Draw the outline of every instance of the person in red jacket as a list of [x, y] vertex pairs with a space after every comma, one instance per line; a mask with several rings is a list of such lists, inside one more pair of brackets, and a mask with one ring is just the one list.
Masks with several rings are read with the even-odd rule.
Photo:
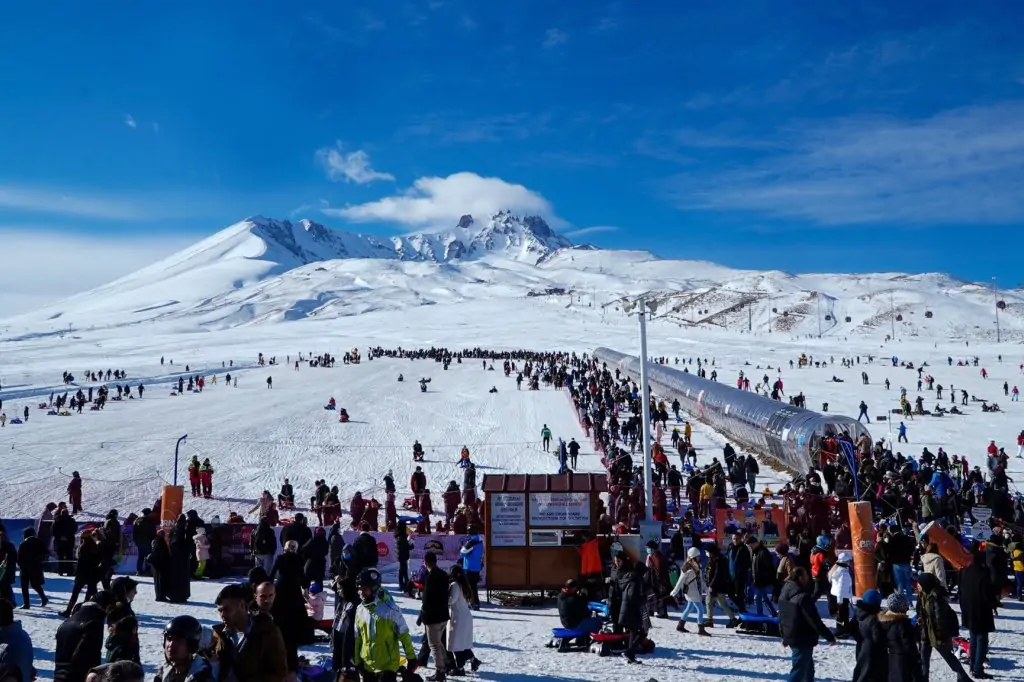
[[199, 477], [202, 490], [202, 496], [207, 499], [212, 499], [212, 477], [214, 473], [214, 470], [208, 457], [203, 462], [199, 469]]
[[82, 510], [82, 481], [78, 471], [73, 471], [72, 478], [67, 487], [67, 491], [69, 498], [69, 502], [72, 507], [71, 515], [80, 513]]

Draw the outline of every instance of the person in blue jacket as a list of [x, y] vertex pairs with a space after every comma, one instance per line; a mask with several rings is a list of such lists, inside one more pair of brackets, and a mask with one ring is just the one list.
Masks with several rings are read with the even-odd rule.
[[953, 482], [949, 475], [943, 469], [937, 469], [933, 475], [929, 484], [936, 493], [937, 499], [942, 499], [946, 497], [947, 491], [953, 487]]
[[461, 564], [473, 593], [470, 605], [470, 609], [479, 610], [478, 586], [482, 569], [483, 554], [484, 548], [482, 535], [472, 533], [463, 544], [460, 551]]

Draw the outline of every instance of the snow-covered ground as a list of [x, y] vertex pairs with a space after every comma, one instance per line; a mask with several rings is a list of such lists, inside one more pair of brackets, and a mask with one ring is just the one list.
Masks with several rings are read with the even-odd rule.
[[[558, 437], [576, 437], [584, 446], [583, 469], [600, 469], [578, 426], [565, 393], [516, 391], [514, 381], [471, 360], [445, 371], [431, 361], [376, 360], [332, 369], [253, 368], [258, 353], [294, 360], [299, 352], [342, 354], [353, 347], [469, 347], [589, 350], [599, 345], [637, 353], [636, 323], [608, 310], [559, 304], [548, 298], [520, 298], [383, 311], [328, 321], [309, 320], [214, 331], [182, 330], [180, 323], [78, 331], [71, 335], [32, 333], [0, 340], [0, 399], [9, 418], [31, 406], [30, 422], [0, 429], [3, 474], [0, 478], [0, 518], [36, 516], [45, 502], [62, 498], [70, 470], [79, 470], [85, 480], [85, 506], [90, 514], [136, 511], [153, 502], [161, 485], [170, 478], [175, 440], [189, 434], [181, 455], [212, 458], [216, 499], [195, 504], [204, 517], [249, 509], [262, 489], [276, 490], [285, 475], [293, 479], [299, 498], [308, 497], [314, 479], [325, 477], [342, 488], [343, 499], [356, 490], [373, 490], [386, 470], [393, 468], [401, 497], [412, 468], [410, 447], [418, 438], [428, 451], [425, 469], [435, 494], [453, 477], [459, 449], [467, 444], [482, 473], [551, 473], [557, 464], [538, 447], [540, 426], [546, 422]], [[865, 399], [873, 416], [895, 406], [901, 385], [915, 398], [917, 372], [891, 367], [890, 356], [928, 365], [938, 382], [1000, 403], [1006, 412], [989, 415], [970, 403], [963, 418], [920, 418], [908, 423], [910, 442], [902, 451], [917, 454], [925, 446], [966, 454], [977, 464], [990, 437], [1009, 449], [1024, 424], [1024, 408], [1003, 396], [1002, 382], [1023, 386], [1021, 345], [945, 343], [942, 338], [884, 343], [876, 337], [796, 339], [787, 334], [740, 334], [683, 328], [662, 319], [648, 324], [650, 355], [713, 358], [721, 381], [734, 382], [740, 368], [756, 381], [769, 365], [781, 367], [788, 394], [804, 391], [810, 407], [856, 415], [858, 402]], [[652, 636], [659, 650], [639, 669], [586, 654], [557, 654], [542, 647], [557, 617], [553, 609], [529, 610], [488, 607], [477, 616], [478, 655], [486, 664], [480, 678], [531, 682], [536, 679], [684, 679], [699, 675], [713, 680], [784, 679], [788, 657], [777, 641], [715, 630], [710, 640], [675, 633], [673, 623], [658, 622]], [[34, 406], [62, 387], [62, 370], [81, 377], [86, 369], [127, 369], [132, 385], [141, 380], [148, 386], [144, 401], [110, 402], [105, 411], [50, 418]], [[1024, 613], [1011, 600], [1000, 614], [991, 654], [995, 674], [1009, 680], [1020, 673]], [[174, 607], [151, 602], [151, 590], [144, 587], [136, 609], [142, 614], [144, 657], [150, 666], [159, 662], [159, 627]], [[42, 659], [48, 658], [61, 601], [22, 616]], [[849, 680], [853, 662], [852, 644], [817, 652], [819, 679]], [[187, 363], [194, 372], [219, 376], [203, 393], [170, 397], [170, 370], [183, 371]], [[188, 611], [213, 623], [215, 584], [196, 584]], [[791, 370], [787, 364], [802, 352], [837, 361], [827, 368]], [[724, 438], [698, 427], [702, 462], [717, 454]], [[343, 424], [321, 408], [332, 395], [352, 415], [353, 423]], [[239, 388], [226, 388], [221, 362], [234, 361]], [[946, 357], [965, 358], [980, 355], [980, 367], [947, 367]], [[940, 662], [933, 662], [932, 680], [953, 679]], [[1022, 481], [1024, 460], [1011, 458], [1011, 477]], [[49, 575], [50, 590], [67, 593], [68, 581]], [[862, 364], [843, 370], [838, 360], [859, 355]], [[430, 393], [421, 394], [414, 380], [431, 376]], [[415, 605], [400, 599], [411, 623]], [[870, 386], [861, 386], [860, 371], [870, 374]], [[45, 679], [53, 664], [37, 663]], [[877, 438], [888, 425], [871, 424]], [[175, 360], [173, 367], [160, 365], [160, 356]], [[274, 377], [274, 389], [266, 389], [265, 377]], [[934, 396], [926, 393], [926, 408], [935, 405]], [[846, 383], [830, 383], [834, 374]]]

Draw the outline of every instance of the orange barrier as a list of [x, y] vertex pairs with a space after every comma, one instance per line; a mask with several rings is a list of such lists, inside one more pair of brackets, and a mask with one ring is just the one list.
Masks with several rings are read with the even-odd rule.
[[849, 502], [848, 507], [852, 546], [854, 558], [855, 592], [856, 596], [861, 597], [867, 590], [877, 588], [877, 565], [874, 553], [875, 545], [874, 538], [872, 505], [868, 502]]
[[184, 490], [183, 486], [177, 486], [169, 485], [162, 488], [161, 514], [160, 520], [162, 526], [166, 527], [173, 526], [178, 517], [182, 514], [183, 504], [183, 496]]
[[962, 569], [973, 563], [973, 556], [964, 548], [959, 540], [951, 534], [937, 522], [933, 521], [925, 526], [921, 533], [938, 546], [939, 553], [957, 569]]

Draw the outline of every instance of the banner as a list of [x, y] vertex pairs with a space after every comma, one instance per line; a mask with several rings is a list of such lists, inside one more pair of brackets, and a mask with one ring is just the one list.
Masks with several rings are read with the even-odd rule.
[[785, 541], [787, 537], [787, 516], [784, 509], [777, 508], [761, 509], [717, 509], [715, 518], [716, 524], [716, 536], [719, 546], [724, 547], [728, 545], [733, 534], [741, 530], [748, 535], [752, 534], [756, 537], [768, 548], [772, 548], [781, 541]]
[[555, 492], [557, 493], [529, 493], [530, 508], [529, 515], [529, 526], [534, 527], [590, 527], [590, 512], [591, 494], [586, 493]]
[[490, 513], [488, 520], [488, 527], [492, 546], [512, 547], [526, 545], [526, 498], [524, 493], [489, 493]]

